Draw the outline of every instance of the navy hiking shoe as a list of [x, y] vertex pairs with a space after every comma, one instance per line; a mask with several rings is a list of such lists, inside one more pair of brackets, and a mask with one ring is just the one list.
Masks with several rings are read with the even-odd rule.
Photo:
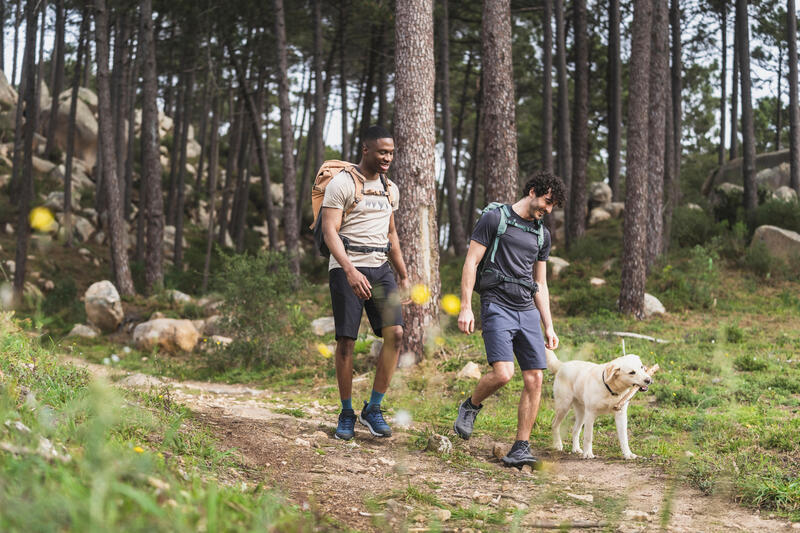
[[356, 418], [356, 416], [353, 409], [343, 409], [339, 416], [337, 428], [335, 434], [335, 438], [341, 440], [350, 440], [355, 436], [354, 429]]
[[475, 420], [482, 406], [476, 408], [471, 404], [470, 399], [466, 399], [459, 407], [457, 419], [454, 423], [454, 430], [461, 438], [466, 440], [469, 439], [472, 434]]
[[359, 422], [366, 426], [372, 435], [379, 437], [390, 437], [392, 434], [392, 430], [383, 417], [383, 411], [379, 408], [369, 408], [368, 402], [364, 401], [364, 408], [358, 418]]
[[531, 454], [530, 445], [528, 441], [516, 441], [506, 456], [501, 459], [506, 466], [511, 466], [519, 468], [525, 465], [535, 466], [538, 461], [538, 459]]

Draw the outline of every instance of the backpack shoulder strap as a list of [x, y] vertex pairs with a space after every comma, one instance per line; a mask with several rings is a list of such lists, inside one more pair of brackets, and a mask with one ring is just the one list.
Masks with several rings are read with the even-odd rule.
[[364, 178], [357, 168], [355, 164], [348, 163], [342, 170], [348, 173], [353, 180], [355, 189], [353, 204], [343, 212], [343, 218], [351, 213], [356, 208], [358, 204], [363, 198]]
[[[506, 232], [508, 223], [509, 216], [506, 204], [498, 204], [495, 208], [499, 207], [500, 211], [500, 218], [490, 254], [490, 261], [495, 263], [495, 255], [498, 247], [500, 236]], [[495, 204], [495, 202], [486, 207], [490, 207]], [[484, 212], [486, 212], [485, 208]]]

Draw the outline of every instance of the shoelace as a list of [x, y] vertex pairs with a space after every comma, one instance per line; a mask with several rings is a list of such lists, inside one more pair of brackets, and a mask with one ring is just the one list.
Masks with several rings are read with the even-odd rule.
[[381, 424], [388, 425], [383, 417], [383, 413], [387, 411], [380, 408], [371, 410], [366, 413], [366, 417], [371, 418], [376, 422]]
[[343, 429], [347, 430], [351, 430], [355, 427], [355, 423], [356, 419], [355, 415], [348, 416], [340, 415], [339, 422]]

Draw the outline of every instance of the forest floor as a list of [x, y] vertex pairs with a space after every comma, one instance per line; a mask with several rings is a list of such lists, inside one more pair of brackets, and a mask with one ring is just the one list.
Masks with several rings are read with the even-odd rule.
[[168, 395], [172, 401], [191, 409], [198, 421], [213, 433], [222, 449], [232, 450], [243, 467], [231, 477], [282, 491], [293, 502], [310, 511], [335, 530], [380, 531], [477, 531], [569, 529], [575, 528], [614, 531], [781, 531], [800, 530], [799, 524], [732, 504], [730, 498], [706, 495], [676, 480], [646, 459], [631, 461], [608, 459], [583, 460], [571, 454], [535, 449], [544, 466], [535, 471], [504, 468], [494, 454], [505, 445], [478, 434], [465, 443], [459, 442], [452, 454], [425, 450], [425, 440], [434, 432], [410, 425], [403, 429], [394, 424], [395, 435], [388, 439], [374, 438], [357, 423], [355, 439], [347, 443], [332, 438], [338, 410], [283, 390], [257, 389], [242, 385], [173, 380], [117, 369], [64, 355], [72, 363], [87, 367], [91, 373], [125, 388], [146, 389]]

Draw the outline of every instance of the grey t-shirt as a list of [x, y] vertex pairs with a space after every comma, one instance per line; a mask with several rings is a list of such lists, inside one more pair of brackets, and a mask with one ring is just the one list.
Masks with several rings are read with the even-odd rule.
[[[499, 207], [482, 215], [474, 228], [471, 239], [487, 247], [485, 256], [487, 265], [507, 276], [532, 282], [534, 265], [538, 261], [546, 261], [549, 257], [551, 242], [550, 232], [543, 224], [540, 228], [544, 231], [543, 246], [539, 248], [537, 234], [525, 231], [509, 224], [504, 234], [500, 236], [494, 262], [490, 262], [491, 248], [494, 242], [501, 216]], [[493, 302], [518, 311], [533, 309], [535, 306], [532, 295], [528, 289], [516, 283], [503, 281], [498, 287], [481, 292], [481, 303]], [[508, 213], [515, 222], [537, 229], [534, 221], [527, 221], [515, 213], [511, 206], [507, 204]]]

